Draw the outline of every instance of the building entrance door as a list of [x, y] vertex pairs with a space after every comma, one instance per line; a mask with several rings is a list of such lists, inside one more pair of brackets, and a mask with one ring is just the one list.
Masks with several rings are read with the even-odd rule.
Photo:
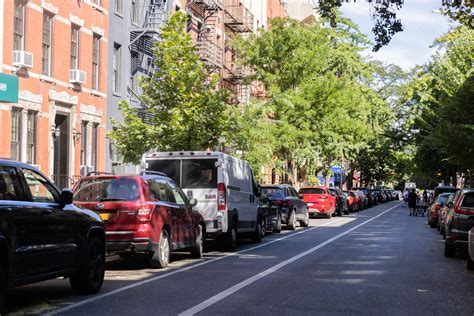
[[54, 154], [53, 175], [53, 179], [57, 185], [60, 189], [69, 188], [70, 183], [69, 178], [69, 150], [68, 146], [69, 140], [69, 135], [68, 116], [59, 114], [56, 114], [55, 119], [55, 124], [54, 141], [53, 139], [54, 147]]

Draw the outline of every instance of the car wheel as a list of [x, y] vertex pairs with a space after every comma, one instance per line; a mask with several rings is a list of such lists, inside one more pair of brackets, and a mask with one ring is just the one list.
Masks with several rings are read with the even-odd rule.
[[274, 229], [273, 232], [277, 233], [281, 233], [282, 225], [282, 221], [281, 214], [278, 214], [277, 217], [277, 221]]
[[7, 279], [6, 270], [3, 264], [0, 261], [0, 315], [4, 312], [6, 299], [7, 285]]
[[228, 231], [225, 236], [224, 239], [224, 247], [226, 251], [235, 251], [235, 250], [237, 247], [237, 222], [236, 224], [233, 220], [232, 226]]
[[296, 228], [296, 212], [297, 211], [293, 210], [289, 217], [287, 227], [288, 225], [288, 229], [293, 230], [297, 229]]
[[304, 227], [308, 227], [309, 225], [309, 214], [308, 209], [306, 209], [306, 213], [305, 218], [304, 220], [300, 221], [300, 226]]
[[90, 238], [86, 247], [84, 261], [76, 274], [70, 277], [70, 284], [72, 289], [82, 294], [96, 294], [101, 288], [103, 283], [105, 271], [105, 246], [104, 241], [96, 237]]
[[330, 219], [332, 217], [332, 213], [327, 213], [326, 216], [327, 219]]
[[202, 225], [198, 225], [198, 231], [196, 236], [194, 245], [191, 250], [191, 257], [196, 258], [202, 258], [203, 254], [203, 240], [205, 239], [204, 235], [204, 231]]
[[152, 255], [150, 259], [150, 266], [153, 268], [165, 268], [168, 266], [170, 257], [170, 244], [169, 235], [167, 230], [163, 229], [160, 236], [160, 239], [157, 251], [155, 251]]
[[445, 240], [445, 246], [444, 253], [445, 257], [454, 257], [456, 249], [452, 243], [447, 240]]
[[256, 243], [260, 243], [262, 239], [262, 231], [264, 226], [264, 222], [263, 218], [261, 218], [257, 221], [257, 225], [256, 225], [254, 234], [252, 236], [252, 242]]
[[471, 259], [469, 254], [468, 253], [467, 264], [467, 270], [472, 271], [474, 271], [474, 261]]

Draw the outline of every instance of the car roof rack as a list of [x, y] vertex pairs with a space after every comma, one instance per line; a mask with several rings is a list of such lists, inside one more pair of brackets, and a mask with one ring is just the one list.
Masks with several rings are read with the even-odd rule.
[[168, 177], [168, 175], [162, 172], [154, 171], [143, 171], [139, 174], [144, 175], [156, 175], [161, 176]]
[[86, 175], [86, 176], [99, 175], [116, 175], [113, 173], [106, 172], [94, 171], [90, 171], [92, 172], [88, 172]]

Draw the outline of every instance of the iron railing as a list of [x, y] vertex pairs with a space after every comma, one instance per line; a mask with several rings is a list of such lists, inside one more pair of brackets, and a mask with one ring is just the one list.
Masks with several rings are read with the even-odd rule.
[[222, 69], [223, 63], [223, 52], [222, 48], [218, 46], [214, 43], [204, 38], [196, 43], [196, 45], [200, 58], [208, 64], [208, 65], [217, 67]]
[[225, 8], [225, 14], [224, 23], [231, 29], [235, 32], [241, 33], [252, 32], [254, 24], [254, 17], [252, 13], [246, 8], [241, 4], [236, 5], [227, 5]]

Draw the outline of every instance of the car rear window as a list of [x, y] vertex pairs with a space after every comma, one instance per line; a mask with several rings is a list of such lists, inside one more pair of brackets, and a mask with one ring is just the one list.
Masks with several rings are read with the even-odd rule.
[[217, 189], [217, 169], [216, 165], [217, 159], [182, 159], [182, 187], [189, 189], [208, 189], [212, 188]]
[[325, 194], [325, 190], [320, 188], [302, 188], [301, 190], [300, 188], [299, 194]]
[[128, 178], [97, 178], [93, 179], [83, 179], [75, 190], [74, 201], [85, 202], [114, 201], [132, 201], [140, 199], [140, 193], [138, 181], [136, 179]]
[[177, 159], [162, 159], [158, 160], [147, 160], [147, 166], [146, 170], [151, 171], [155, 171], [165, 173], [168, 177], [172, 179], [177, 183], [181, 182], [180, 176], [181, 160]]
[[269, 195], [274, 196], [283, 196], [283, 192], [281, 188], [275, 187], [262, 187], [262, 189], [261, 190], [264, 195], [269, 196]]
[[474, 208], [474, 193], [466, 193], [464, 197], [462, 203], [462, 207]]

